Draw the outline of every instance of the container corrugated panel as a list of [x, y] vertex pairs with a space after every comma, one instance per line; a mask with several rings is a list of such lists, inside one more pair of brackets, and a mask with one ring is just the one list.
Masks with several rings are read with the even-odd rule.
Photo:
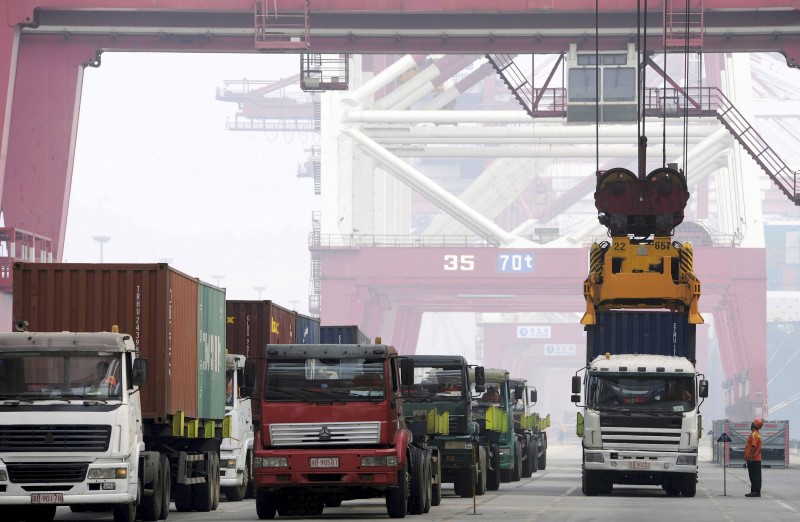
[[695, 337], [696, 325], [688, 324], [688, 313], [641, 311], [630, 312], [626, 311], [618, 312], [598, 312], [596, 324], [586, 326], [587, 336], [587, 362], [604, 353], [619, 354], [639, 354], [682, 356], [695, 362], [696, 341]]
[[197, 392], [199, 416], [203, 418], [223, 418], [225, 406], [225, 358], [226, 336], [226, 303], [224, 290], [201, 282], [199, 286], [198, 319], [198, 373]]
[[322, 344], [371, 344], [371, 340], [356, 326], [320, 326], [320, 340]]
[[270, 301], [266, 301], [265, 304], [269, 311], [270, 323], [270, 340], [269, 344], [295, 344], [295, 313]]
[[320, 344], [320, 328], [319, 319], [314, 318], [300, 314], [296, 314], [295, 327], [295, 342], [298, 344]]
[[[167, 423], [176, 411], [183, 411], [188, 418], [198, 418], [198, 341], [199, 281], [163, 264], [53, 264], [15, 263], [14, 269], [13, 317], [28, 321], [30, 331], [110, 331], [113, 325], [118, 325], [121, 332], [130, 334], [141, 356], [148, 360], [148, 381], [142, 389], [141, 401], [144, 418], [159, 423]], [[224, 327], [224, 315], [216, 329], [221, 332]]]

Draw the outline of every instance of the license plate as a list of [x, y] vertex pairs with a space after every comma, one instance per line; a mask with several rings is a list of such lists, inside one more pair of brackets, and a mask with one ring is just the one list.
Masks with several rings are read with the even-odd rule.
[[63, 493], [41, 493], [39, 494], [31, 494], [31, 504], [63, 504]]
[[647, 470], [651, 469], [651, 464], [649, 461], [639, 460], [630, 460], [629, 463], [629, 469], [642, 469]]
[[315, 468], [335, 468], [339, 466], [339, 457], [318, 457], [310, 459], [310, 467]]

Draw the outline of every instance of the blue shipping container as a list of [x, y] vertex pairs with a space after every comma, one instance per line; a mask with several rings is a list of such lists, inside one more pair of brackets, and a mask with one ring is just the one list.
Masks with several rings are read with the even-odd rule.
[[295, 343], [300, 344], [320, 344], [320, 320], [314, 318], [296, 313], [295, 324]]
[[371, 340], [356, 326], [320, 326], [320, 339], [322, 344], [371, 344]]
[[589, 325], [585, 327], [587, 334], [587, 363], [597, 357], [606, 353], [617, 354], [640, 354], [682, 356], [695, 363], [696, 353], [696, 325], [688, 323], [688, 313], [642, 311], [622, 312], [598, 312], [596, 325]]

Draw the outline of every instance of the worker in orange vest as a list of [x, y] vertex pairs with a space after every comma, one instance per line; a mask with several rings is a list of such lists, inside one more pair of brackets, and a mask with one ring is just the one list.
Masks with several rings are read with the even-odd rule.
[[751, 492], [745, 495], [747, 497], [760, 497], [761, 485], [762, 479], [761, 475], [762, 453], [762, 438], [759, 430], [763, 427], [763, 420], [756, 417], [751, 425], [751, 433], [747, 440], [745, 447], [744, 456], [746, 463], [751, 484]]

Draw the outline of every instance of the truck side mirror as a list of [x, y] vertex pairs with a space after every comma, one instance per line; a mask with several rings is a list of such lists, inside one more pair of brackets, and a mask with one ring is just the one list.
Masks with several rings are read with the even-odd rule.
[[702, 398], [707, 398], [708, 396], [708, 381], [706, 380], [701, 380], [699, 383], [699, 396]]
[[524, 398], [524, 387], [522, 386], [516, 386], [514, 392], [514, 396], [515, 400], [520, 400]]
[[579, 394], [581, 390], [581, 377], [579, 376], [573, 376], [572, 379], [572, 394]]
[[402, 358], [400, 362], [401, 383], [406, 386], [414, 384], [414, 360], [407, 358]]
[[485, 371], [484, 367], [480, 366], [476, 366], [474, 371], [475, 377], [476, 391], [478, 386], [485, 386]]
[[255, 362], [248, 358], [245, 362], [243, 378], [243, 387], [251, 389], [255, 386], [256, 374], [256, 369]]
[[147, 359], [138, 358], [133, 361], [131, 380], [133, 385], [138, 387], [142, 386], [146, 383], [147, 377]]
[[245, 385], [244, 370], [243, 368], [236, 369], [237, 377], [237, 381], [239, 389], [237, 396], [240, 399], [245, 398], [249, 398], [252, 394], [252, 387]]
[[572, 394], [571, 397], [571, 402], [576, 403], [580, 402], [580, 394]]
[[534, 404], [536, 403], [538, 398], [537, 395], [537, 391], [535, 388], [530, 390], [530, 401], [533, 405]]

